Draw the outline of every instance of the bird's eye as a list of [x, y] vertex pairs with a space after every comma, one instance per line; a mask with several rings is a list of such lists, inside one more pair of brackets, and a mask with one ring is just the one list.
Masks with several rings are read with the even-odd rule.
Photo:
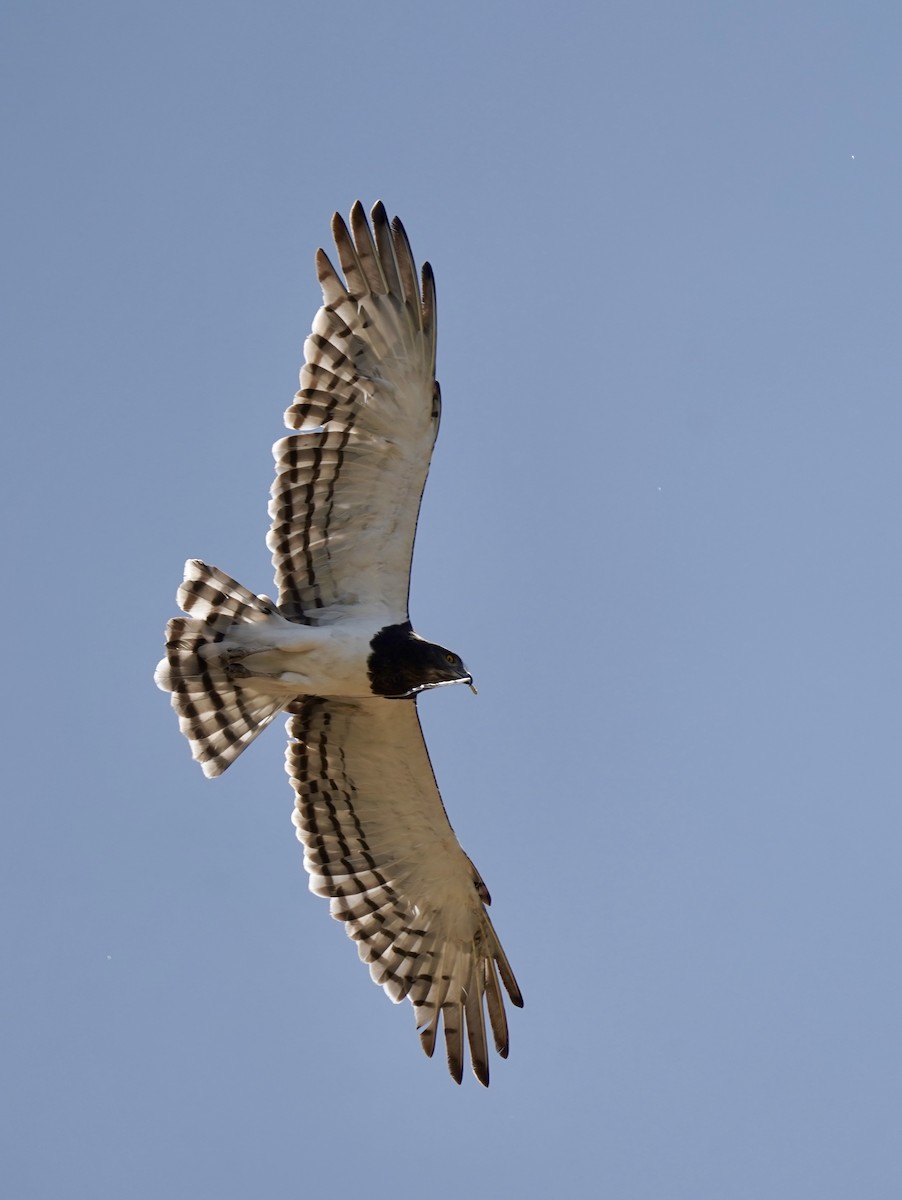
[[457, 661], [457, 656], [450, 652], [445, 655], [446, 660], [449, 664], [454, 665]]

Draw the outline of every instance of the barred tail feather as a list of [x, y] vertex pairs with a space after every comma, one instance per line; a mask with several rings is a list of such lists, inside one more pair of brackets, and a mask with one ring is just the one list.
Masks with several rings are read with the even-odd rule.
[[162, 690], [171, 692], [171, 702], [179, 720], [180, 730], [190, 742], [192, 754], [208, 777], [220, 775], [275, 717], [282, 707], [281, 701], [245, 685], [238, 685], [229, 673], [227, 660], [218, 660], [207, 648], [223, 641], [230, 627], [237, 623], [264, 621], [277, 610], [267, 597], [254, 594], [222, 572], [197, 560], [189, 560], [178, 596], [179, 607], [192, 616], [170, 619], [166, 632], [166, 657], [156, 666], [155, 681]]
[[224, 572], [199, 560], [188, 560], [185, 565], [184, 578], [177, 594], [177, 602], [182, 610], [194, 617], [204, 619], [229, 615], [234, 621], [257, 622], [264, 620], [276, 611], [276, 605], [267, 597], [254, 594]]

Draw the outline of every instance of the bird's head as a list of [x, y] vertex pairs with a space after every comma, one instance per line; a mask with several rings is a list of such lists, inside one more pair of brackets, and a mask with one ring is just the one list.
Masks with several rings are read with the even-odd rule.
[[474, 690], [472, 677], [460, 657], [455, 653], [437, 644], [422, 641], [418, 644], [423, 648], [420, 660], [426, 687], [433, 687], [451, 683], [466, 683]]
[[409, 624], [386, 626], [372, 639], [368, 670], [373, 693], [388, 698], [408, 698], [424, 690], [449, 684], [465, 683], [475, 692], [472, 676], [458, 655], [445, 647], [429, 642], [415, 634]]

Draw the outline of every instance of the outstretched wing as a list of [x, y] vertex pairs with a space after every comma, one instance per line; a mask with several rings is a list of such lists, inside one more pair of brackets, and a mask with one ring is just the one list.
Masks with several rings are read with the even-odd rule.
[[381, 201], [372, 209], [372, 232], [359, 201], [350, 214], [351, 232], [337, 213], [332, 228], [344, 281], [321, 249], [315, 259], [324, 299], [306, 343], [300, 390], [284, 416], [287, 427], [300, 431], [279, 441], [274, 448], [277, 472], [269, 508], [272, 524], [267, 542], [272, 552], [281, 609], [291, 619], [322, 625], [348, 616], [373, 617], [391, 623], [406, 621], [411, 561], [418, 513], [440, 417], [439, 389], [435, 381], [436, 323], [435, 286], [430, 266], [424, 263], [420, 287], [406, 234], [398, 218], [390, 223]]
[[345, 924], [372, 976], [396, 1003], [407, 997], [413, 1005], [423, 1049], [432, 1056], [440, 1019], [443, 1023], [450, 1072], [459, 1084], [462, 1078], [465, 1035], [475, 1075], [486, 1086], [489, 1078], [485, 1008], [498, 1054], [508, 1056], [508, 1031], [499, 977], [514, 1004], [522, 1007], [521, 993], [487, 914], [488, 891], [453, 833], [439, 795], [413, 700], [348, 702], [318, 698], [300, 700], [289, 721], [286, 768], [296, 793], [295, 826], [304, 845], [311, 890], [331, 900], [331, 914]]

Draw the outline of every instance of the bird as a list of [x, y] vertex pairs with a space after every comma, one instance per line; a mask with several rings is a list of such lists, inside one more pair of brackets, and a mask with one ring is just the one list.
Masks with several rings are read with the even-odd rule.
[[287, 713], [286, 769], [295, 796], [293, 818], [312, 892], [329, 900], [331, 916], [344, 923], [372, 977], [394, 1002], [411, 1001], [422, 1050], [432, 1058], [441, 1024], [450, 1076], [461, 1084], [468, 1046], [473, 1075], [489, 1086], [488, 1023], [497, 1053], [507, 1059], [510, 1039], [502, 984], [512, 1005], [522, 1008], [523, 996], [488, 914], [490, 892], [449, 825], [418, 718], [417, 697], [430, 689], [474, 682], [460, 655], [415, 633], [408, 613], [411, 565], [420, 505], [440, 422], [442, 393], [436, 378], [436, 288], [428, 261], [419, 274], [403, 224], [378, 201], [368, 216], [358, 200], [346, 221], [336, 212], [331, 228], [340, 272], [321, 248], [314, 259], [323, 299], [305, 343], [299, 390], [283, 416], [290, 433], [273, 446], [276, 469], [268, 511], [277, 600], [255, 593], [202, 560], [188, 560], [176, 600], [184, 615], [169, 620], [155, 682], [167, 693], [192, 752], [207, 777], [219, 776], [280, 713]]

